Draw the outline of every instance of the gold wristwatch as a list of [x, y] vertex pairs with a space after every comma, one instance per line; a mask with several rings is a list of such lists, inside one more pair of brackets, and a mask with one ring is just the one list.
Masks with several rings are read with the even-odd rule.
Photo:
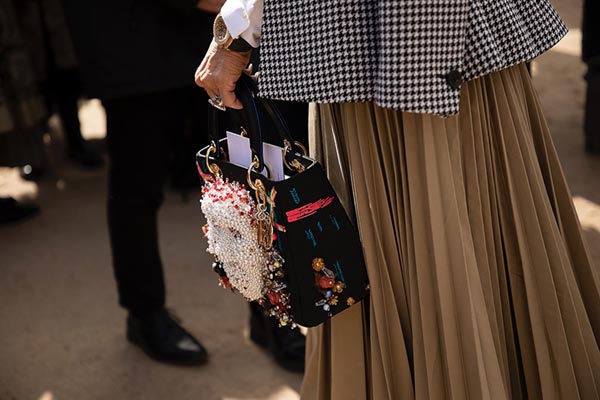
[[218, 14], [214, 21], [213, 28], [213, 32], [214, 40], [217, 44], [219, 48], [225, 49], [237, 52], [245, 52], [251, 50], [252, 46], [246, 41], [240, 37], [235, 38], [231, 36], [223, 19], [221, 15], [222, 14]]

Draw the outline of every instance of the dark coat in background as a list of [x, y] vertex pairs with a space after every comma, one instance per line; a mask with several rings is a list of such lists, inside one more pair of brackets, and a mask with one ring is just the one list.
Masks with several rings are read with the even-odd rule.
[[49, 64], [51, 59], [57, 69], [66, 70], [76, 68], [78, 64], [63, 10], [62, 0], [19, 0], [14, 2], [21, 26], [23, 35], [28, 47], [38, 82], [42, 82], [48, 79], [49, 71], [52, 67]]
[[0, 166], [22, 166], [27, 164], [38, 165], [43, 162], [44, 154], [42, 135], [47, 114], [42, 97], [38, 89], [37, 80], [31, 55], [27, 48], [23, 32], [23, 21], [27, 19], [27, 13], [23, 13], [22, 6], [28, 2], [20, 0], [0, 0]]
[[65, 0], [65, 8], [81, 66], [87, 96], [105, 99], [144, 94], [193, 85], [194, 72], [211, 40], [213, 16], [196, 10], [197, 0]]

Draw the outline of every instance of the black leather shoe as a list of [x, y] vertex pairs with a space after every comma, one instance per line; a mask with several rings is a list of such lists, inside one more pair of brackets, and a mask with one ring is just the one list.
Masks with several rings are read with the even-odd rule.
[[306, 338], [298, 328], [292, 329], [289, 327], [279, 327], [279, 323], [276, 319], [265, 316], [260, 306], [254, 303], [250, 303], [251, 312], [250, 325], [250, 339], [256, 344], [267, 349], [271, 354], [278, 365], [288, 371], [300, 373], [304, 372], [305, 362], [305, 358]]
[[174, 318], [166, 309], [161, 309], [153, 313], [142, 317], [135, 316], [129, 312], [127, 319], [127, 337], [129, 341], [139, 346], [147, 355], [156, 360], [162, 362], [179, 365], [200, 365], [206, 362], [208, 358], [205, 348], [193, 336], [180, 326], [178, 322]]

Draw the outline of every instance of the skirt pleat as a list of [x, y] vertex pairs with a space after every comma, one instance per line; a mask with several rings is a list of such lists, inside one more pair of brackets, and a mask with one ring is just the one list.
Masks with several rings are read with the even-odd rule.
[[308, 332], [306, 372], [301, 396], [307, 399], [600, 399], [600, 279], [592, 265], [561, 167], [525, 66], [516, 66], [463, 84], [460, 115], [444, 119], [433, 115], [394, 112], [369, 103], [322, 104], [311, 107], [311, 153], [322, 162], [346, 210], [356, 221], [361, 238], [371, 287], [369, 298]]

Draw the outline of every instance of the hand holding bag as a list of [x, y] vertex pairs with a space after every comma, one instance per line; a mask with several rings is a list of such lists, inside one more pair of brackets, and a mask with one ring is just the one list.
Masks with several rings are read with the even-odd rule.
[[[201, 205], [208, 222], [204, 229], [209, 245], [207, 251], [215, 256], [214, 270], [220, 275], [221, 285], [239, 292], [249, 301], [258, 301], [268, 314], [279, 319], [281, 325], [316, 326], [364, 298], [368, 292], [368, 281], [359, 237], [319, 163], [306, 156], [304, 147], [293, 140], [281, 115], [270, 101], [255, 97], [256, 87], [252, 79], [244, 74], [238, 82], [236, 94], [245, 108], [238, 114], [249, 137], [254, 162], [246, 169], [228, 161], [228, 142], [220, 128], [224, 117], [235, 115], [234, 109], [222, 112], [212, 108], [210, 132], [214, 141], [197, 154], [197, 165], [204, 184]], [[258, 105], [262, 107], [273, 123], [276, 135], [284, 145], [282, 156], [291, 176], [281, 181], [273, 181], [259, 173], [267, 170], [263, 157], [263, 134]]]

